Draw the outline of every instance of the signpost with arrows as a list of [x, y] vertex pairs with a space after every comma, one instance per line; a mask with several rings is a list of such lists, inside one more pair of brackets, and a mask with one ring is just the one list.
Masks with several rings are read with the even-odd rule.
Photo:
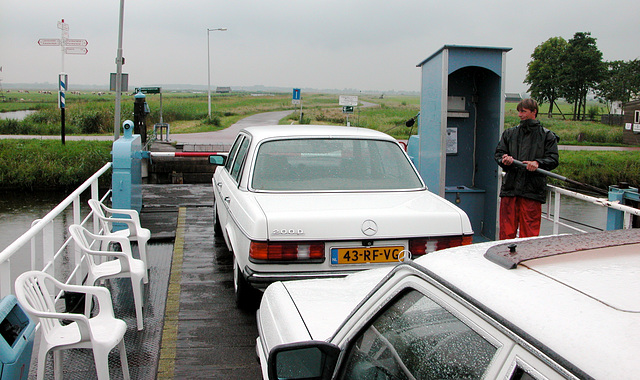
[[37, 40], [40, 46], [61, 46], [61, 71], [59, 75], [58, 82], [59, 86], [58, 97], [59, 100], [58, 105], [61, 111], [61, 140], [62, 144], [65, 144], [65, 108], [66, 104], [65, 99], [65, 92], [68, 86], [68, 76], [65, 72], [64, 67], [64, 58], [65, 54], [69, 54], [84, 55], [88, 53], [88, 49], [85, 47], [88, 45], [88, 41], [84, 39], [69, 39], [69, 25], [64, 22], [64, 18], [56, 24], [59, 30], [61, 28], [61, 38], [45, 38]]

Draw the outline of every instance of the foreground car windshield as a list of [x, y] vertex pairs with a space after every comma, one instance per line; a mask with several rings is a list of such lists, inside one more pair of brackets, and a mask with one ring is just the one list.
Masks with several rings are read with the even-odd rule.
[[418, 176], [400, 147], [391, 141], [356, 139], [309, 138], [311, 139], [293, 139], [269, 141], [260, 145], [255, 162], [252, 184], [253, 189], [279, 191], [380, 190], [416, 189], [424, 187]]

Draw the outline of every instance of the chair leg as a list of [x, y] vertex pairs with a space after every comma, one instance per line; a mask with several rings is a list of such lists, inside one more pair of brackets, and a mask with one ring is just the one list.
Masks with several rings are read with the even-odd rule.
[[110, 380], [109, 366], [108, 361], [109, 350], [103, 350], [98, 347], [94, 346], [93, 351], [94, 360], [97, 374], [99, 380]]
[[91, 295], [87, 294], [85, 298], [85, 308], [84, 313], [87, 318], [90, 318], [91, 316], [91, 312], [92, 308], [93, 298]]
[[145, 284], [147, 284], [149, 280], [148, 279], [148, 275], [149, 269], [147, 260], [146, 249], [147, 242], [145, 241], [138, 241], [138, 247], [140, 255], [140, 259], [144, 262], [145, 266], [144, 278], [143, 280]]
[[44, 375], [45, 373], [47, 356], [49, 348], [43, 340], [42, 334], [40, 336], [40, 346], [38, 355], [37, 372], [37, 380], [44, 380]]
[[118, 345], [119, 347], [120, 355], [122, 371], [123, 373], [123, 378], [124, 380], [128, 380], [130, 379], [130, 375], [129, 371], [128, 362], [125, 345], [124, 342], [124, 336], [123, 338]]
[[53, 352], [53, 359], [54, 379], [57, 380], [62, 380], [63, 376], [62, 375], [62, 351], [58, 349], [54, 349]]
[[142, 289], [142, 284], [143, 278], [137, 278], [131, 277], [132, 288], [134, 293], [134, 302], [136, 311], [137, 327], [138, 331], [143, 330], [143, 313], [142, 309], [143, 304]]

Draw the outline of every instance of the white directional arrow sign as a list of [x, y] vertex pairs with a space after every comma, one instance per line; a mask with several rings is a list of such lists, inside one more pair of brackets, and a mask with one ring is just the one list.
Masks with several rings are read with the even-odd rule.
[[89, 42], [85, 39], [74, 39], [68, 38], [69, 34], [69, 25], [64, 22], [64, 18], [60, 21], [58, 21], [58, 27], [61, 31], [61, 38], [57, 39], [51, 38], [43, 38], [38, 40], [38, 44], [41, 46], [61, 46], [61, 61], [62, 71], [64, 74], [64, 58], [65, 54], [85, 55], [89, 52], [86, 47]]
[[85, 39], [65, 39], [65, 46], [86, 46], [88, 45], [88, 41]]
[[66, 47], [65, 48], [65, 53], [68, 54], [78, 54], [82, 55], [87, 54], [88, 50], [87, 48], [81, 47], [72, 46], [68, 46]]
[[56, 39], [46, 38], [44, 39], [40, 39], [38, 40], [38, 44], [41, 46], [60, 46], [61, 44], [61, 39]]

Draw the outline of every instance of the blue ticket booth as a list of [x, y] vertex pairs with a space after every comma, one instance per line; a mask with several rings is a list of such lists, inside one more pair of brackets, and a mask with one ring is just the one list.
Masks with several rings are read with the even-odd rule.
[[430, 190], [456, 204], [468, 214], [474, 230], [474, 241], [496, 240], [498, 236], [497, 218], [499, 201], [499, 168], [493, 158], [495, 148], [503, 130], [505, 92], [504, 87], [505, 57], [510, 48], [446, 45], [417, 65], [421, 70], [421, 96], [418, 135], [409, 138], [408, 153]]

